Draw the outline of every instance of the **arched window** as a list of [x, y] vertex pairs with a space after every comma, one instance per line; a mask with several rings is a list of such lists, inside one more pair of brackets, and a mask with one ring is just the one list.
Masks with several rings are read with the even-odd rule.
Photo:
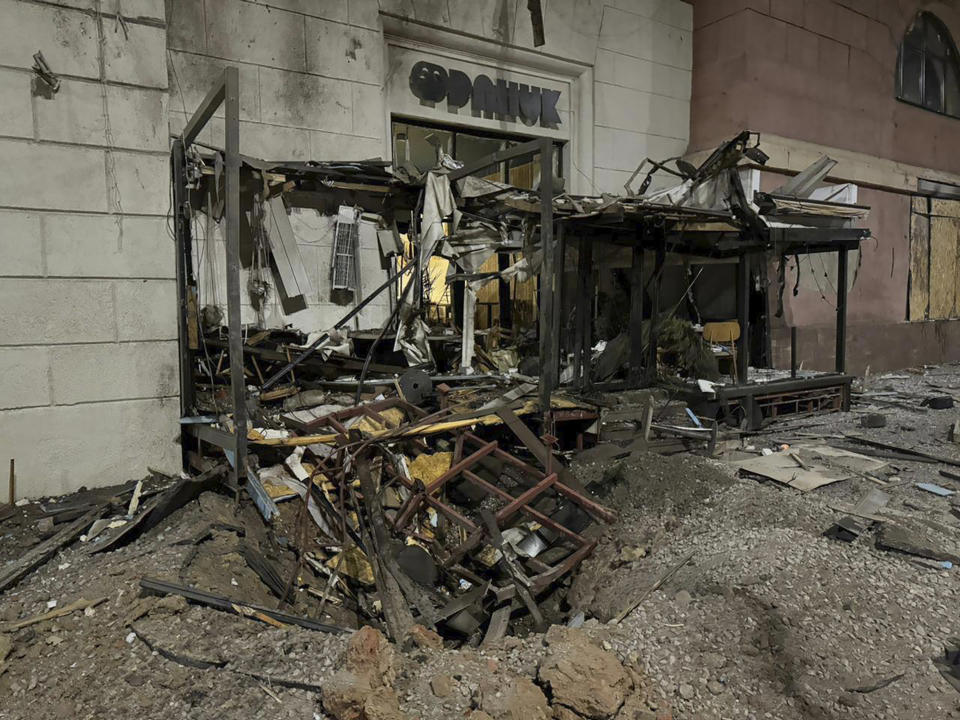
[[940, 113], [960, 118], [960, 66], [957, 49], [949, 32], [941, 20], [931, 13], [920, 12], [905, 36], [899, 52], [897, 82], [897, 97], [906, 102]]

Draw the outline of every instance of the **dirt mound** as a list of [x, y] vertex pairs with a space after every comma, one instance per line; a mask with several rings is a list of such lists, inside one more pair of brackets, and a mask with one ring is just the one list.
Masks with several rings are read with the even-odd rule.
[[682, 515], [689, 513], [705, 500], [733, 483], [730, 475], [722, 471], [712, 461], [693, 455], [664, 456], [653, 453], [633, 453], [628, 459], [612, 462], [572, 463], [571, 468], [581, 483], [589, 486], [603, 502], [617, 509], [626, 520], [641, 515], [646, 516], [652, 513]]

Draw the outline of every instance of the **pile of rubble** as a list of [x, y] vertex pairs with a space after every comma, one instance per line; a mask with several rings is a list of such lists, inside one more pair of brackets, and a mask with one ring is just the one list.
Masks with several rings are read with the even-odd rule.
[[[658, 710], [658, 701], [647, 702], [646, 681], [637, 668], [636, 660], [624, 663], [613, 653], [594, 643], [584, 631], [554, 626], [543, 636], [539, 659], [530, 675], [510, 669], [491, 655], [484, 655], [472, 649], [444, 652], [440, 637], [417, 625], [410, 639], [411, 650], [402, 655], [378, 632], [367, 627], [351, 637], [339, 671], [324, 684], [323, 709], [336, 720], [400, 720], [411, 715], [400, 710], [398, 684], [408, 688], [426, 682], [430, 689], [410, 698], [415, 712], [422, 718], [465, 717], [474, 720], [550, 719], [641, 720], [672, 717], [668, 709]], [[439, 661], [449, 669], [428, 677], [409, 669], [410, 662], [422, 661], [434, 666]]]
[[555, 436], [536, 437], [518, 416], [535, 408], [522, 396], [533, 388], [521, 385], [501, 398], [472, 407], [458, 401], [457, 393], [422, 398], [417, 406], [397, 395], [345, 408], [327, 404], [302, 411], [263, 410], [259, 418], [273, 426], [252, 428], [248, 438], [263, 466], [245, 481], [266, 520], [278, 514], [277, 503], [296, 499], [300, 510], [299, 526], [311, 525], [297, 536], [298, 573], [312, 572], [318, 596], [335, 605], [356, 607], [359, 622], [384, 622], [391, 637], [402, 638], [413, 623], [439, 627], [447, 634], [464, 640], [483, 630], [486, 643], [504, 636], [515, 612], [539, 627], [545, 623], [536, 598], [548, 592], [590, 552], [596, 542], [583, 534], [594, 522], [611, 523], [616, 515], [589, 497], [555, 454]]

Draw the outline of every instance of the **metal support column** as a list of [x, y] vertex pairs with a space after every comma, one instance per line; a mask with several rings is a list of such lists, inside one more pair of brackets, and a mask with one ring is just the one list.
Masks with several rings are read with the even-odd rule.
[[247, 480], [247, 418], [241, 319], [240, 254], [239, 240], [240, 220], [240, 164], [239, 141], [239, 73], [237, 67], [229, 66], [224, 71], [225, 141], [225, 163], [226, 179], [225, 184], [226, 264], [227, 306], [230, 372], [236, 454], [233, 470], [233, 478], [237, 486], [242, 486]]
[[555, 372], [553, 379], [554, 388], [559, 384], [561, 351], [562, 347], [562, 336], [564, 304], [563, 299], [563, 280], [565, 268], [566, 239], [564, 225], [558, 221], [555, 225], [554, 242], [554, 273], [555, 281], [552, 300], [553, 308], [551, 323], [550, 339], [552, 344], [552, 356], [557, 359], [554, 364]]
[[745, 254], [739, 257], [737, 281], [737, 315], [740, 332], [740, 336], [736, 343], [737, 353], [736, 359], [738, 380], [740, 384], [748, 383], [749, 361], [749, 307], [750, 285], [750, 256]]
[[836, 321], [836, 372], [842, 374], [846, 373], [846, 359], [845, 355], [846, 337], [846, 320], [848, 285], [848, 252], [846, 248], [841, 248], [838, 253], [837, 292]]
[[646, 233], [645, 227], [637, 226], [632, 251], [631, 280], [630, 311], [629, 322], [630, 352], [629, 360], [630, 366], [630, 385], [638, 385], [642, 382], [644, 361], [642, 327], [644, 307], [643, 267], [644, 253], [643, 245]]
[[557, 384], [558, 370], [558, 360], [555, 339], [551, 337], [557, 290], [556, 265], [553, 219], [553, 144], [548, 138], [539, 142], [540, 158], [540, 235], [543, 260], [540, 276], [539, 335], [540, 364], [539, 393], [541, 412], [545, 414], [549, 412], [551, 395]]
[[650, 282], [652, 286], [651, 291], [651, 306], [650, 329], [648, 343], [648, 359], [644, 374], [647, 383], [653, 383], [657, 376], [657, 356], [660, 315], [660, 299], [662, 284], [662, 277], [666, 256], [665, 234], [663, 228], [659, 228], [654, 231], [657, 242], [655, 264]]
[[[171, 149], [171, 164], [173, 188], [173, 202], [178, 308], [179, 368], [181, 411], [181, 417], [194, 414], [194, 384], [192, 374], [193, 365], [189, 326], [189, 307], [191, 294], [192, 258], [191, 230], [186, 182], [185, 149], [181, 139], [177, 138], [173, 141]], [[184, 462], [189, 448], [183, 442]]]
[[797, 330], [796, 326], [792, 326], [791, 329], [791, 378], [797, 378], [798, 366]]
[[578, 282], [576, 302], [576, 327], [574, 347], [574, 377], [577, 387], [582, 390], [586, 390], [590, 384], [593, 303], [593, 239], [582, 236], [579, 240], [578, 263]]

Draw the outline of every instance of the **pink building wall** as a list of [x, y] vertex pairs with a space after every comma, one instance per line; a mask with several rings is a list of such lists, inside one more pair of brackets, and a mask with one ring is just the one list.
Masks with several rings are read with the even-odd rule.
[[[960, 39], [960, 3], [892, 0], [694, 0], [694, 59], [690, 152], [705, 150], [745, 128], [766, 134], [823, 146], [825, 153], [838, 149], [932, 170], [960, 174], [960, 121], [900, 102], [895, 97], [897, 50], [904, 33], [920, 10], [933, 11], [947, 26], [956, 40]], [[906, 318], [909, 266], [909, 226], [910, 198], [902, 189], [879, 185], [860, 188], [860, 202], [873, 208], [867, 224], [875, 237], [865, 244], [848, 306], [848, 369], [853, 372], [886, 370], [918, 364], [960, 360], [960, 343], [947, 341], [960, 335], [960, 321], [908, 323]], [[831, 369], [834, 361], [835, 297], [827, 277], [820, 278], [824, 292], [806, 287], [802, 271], [800, 295], [792, 297], [792, 278], [788, 275], [784, 317], [770, 319], [774, 361], [779, 366], [789, 365], [789, 326], [798, 326], [800, 357], [808, 368]], [[775, 266], [769, 274], [771, 312], [776, 306]], [[812, 269], [832, 275], [835, 261], [818, 262]], [[767, 173], [763, 185], [773, 187], [783, 179]], [[834, 172], [845, 178], [843, 164]]]

